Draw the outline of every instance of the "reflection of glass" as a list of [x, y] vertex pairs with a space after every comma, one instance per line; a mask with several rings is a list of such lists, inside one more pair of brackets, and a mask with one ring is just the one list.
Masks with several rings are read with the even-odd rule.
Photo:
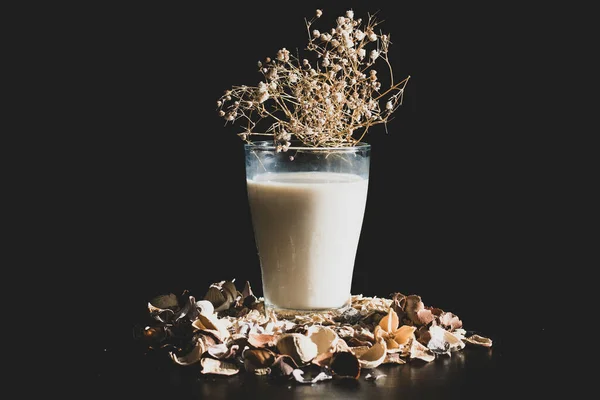
[[322, 148], [306, 147], [293, 143], [287, 151], [278, 153], [271, 142], [257, 142], [245, 145], [247, 188], [256, 244], [261, 266], [263, 290], [266, 306], [281, 311], [299, 312], [338, 309], [349, 304], [351, 296], [351, 282], [367, 198], [370, 156], [370, 145], [364, 143], [351, 147]]

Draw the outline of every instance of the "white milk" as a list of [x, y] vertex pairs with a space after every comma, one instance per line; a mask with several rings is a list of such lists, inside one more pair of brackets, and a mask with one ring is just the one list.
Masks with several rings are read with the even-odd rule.
[[249, 200], [256, 242], [261, 264], [264, 296], [267, 304], [280, 308], [301, 310], [314, 309], [337, 308], [347, 304], [351, 295], [351, 284], [356, 253], [362, 226], [367, 197], [368, 179], [363, 179], [357, 175], [322, 172], [293, 172], [289, 173], [266, 173], [247, 181]]

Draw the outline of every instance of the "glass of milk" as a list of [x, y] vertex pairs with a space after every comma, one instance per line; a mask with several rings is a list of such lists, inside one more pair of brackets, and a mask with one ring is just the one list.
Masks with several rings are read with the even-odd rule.
[[255, 239], [261, 268], [263, 293], [266, 308], [285, 314], [341, 310], [350, 304], [353, 272], [367, 198], [370, 160], [370, 145], [366, 143], [345, 147], [307, 147], [294, 142], [287, 151], [278, 151], [271, 141], [245, 143], [247, 189]]

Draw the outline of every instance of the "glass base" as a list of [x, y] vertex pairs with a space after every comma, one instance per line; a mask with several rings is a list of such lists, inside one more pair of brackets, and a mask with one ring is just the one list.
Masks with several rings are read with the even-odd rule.
[[278, 307], [265, 301], [264, 304], [264, 311], [267, 316], [274, 314], [279, 319], [286, 319], [291, 320], [297, 317], [320, 316], [327, 318], [334, 318], [340, 316], [349, 309], [351, 308], [351, 296], [346, 303], [340, 307], [328, 308], [300, 309], [291, 309]]

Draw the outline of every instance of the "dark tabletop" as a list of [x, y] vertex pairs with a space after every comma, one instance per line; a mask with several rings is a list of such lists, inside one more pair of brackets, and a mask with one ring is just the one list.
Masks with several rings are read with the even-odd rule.
[[155, 351], [148, 351], [132, 338], [121, 337], [122, 342], [107, 339], [104, 347], [98, 347], [94, 354], [93, 382], [90, 386], [90, 395], [102, 398], [162, 399], [167, 397], [181, 399], [255, 398], [264, 399], [306, 398], [375, 399], [399, 398], [406, 399], [489, 399], [518, 397], [529, 394], [539, 396], [543, 388], [552, 388], [547, 384], [542, 384], [546, 378], [543, 372], [549, 365], [550, 358], [545, 355], [547, 337], [544, 330], [539, 329], [529, 333], [539, 338], [536, 346], [528, 346], [514, 334], [487, 335], [495, 340], [492, 348], [468, 347], [449, 356], [441, 356], [429, 363], [414, 360], [404, 365], [381, 365], [374, 372], [386, 375], [372, 382], [364, 377], [371, 371], [363, 369], [358, 380], [335, 379], [313, 384], [301, 384], [293, 380], [279, 379], [242, 372], [230, 377], [201, 374], [201, 365], [181, 366], [173, 363], [166, 354]]

